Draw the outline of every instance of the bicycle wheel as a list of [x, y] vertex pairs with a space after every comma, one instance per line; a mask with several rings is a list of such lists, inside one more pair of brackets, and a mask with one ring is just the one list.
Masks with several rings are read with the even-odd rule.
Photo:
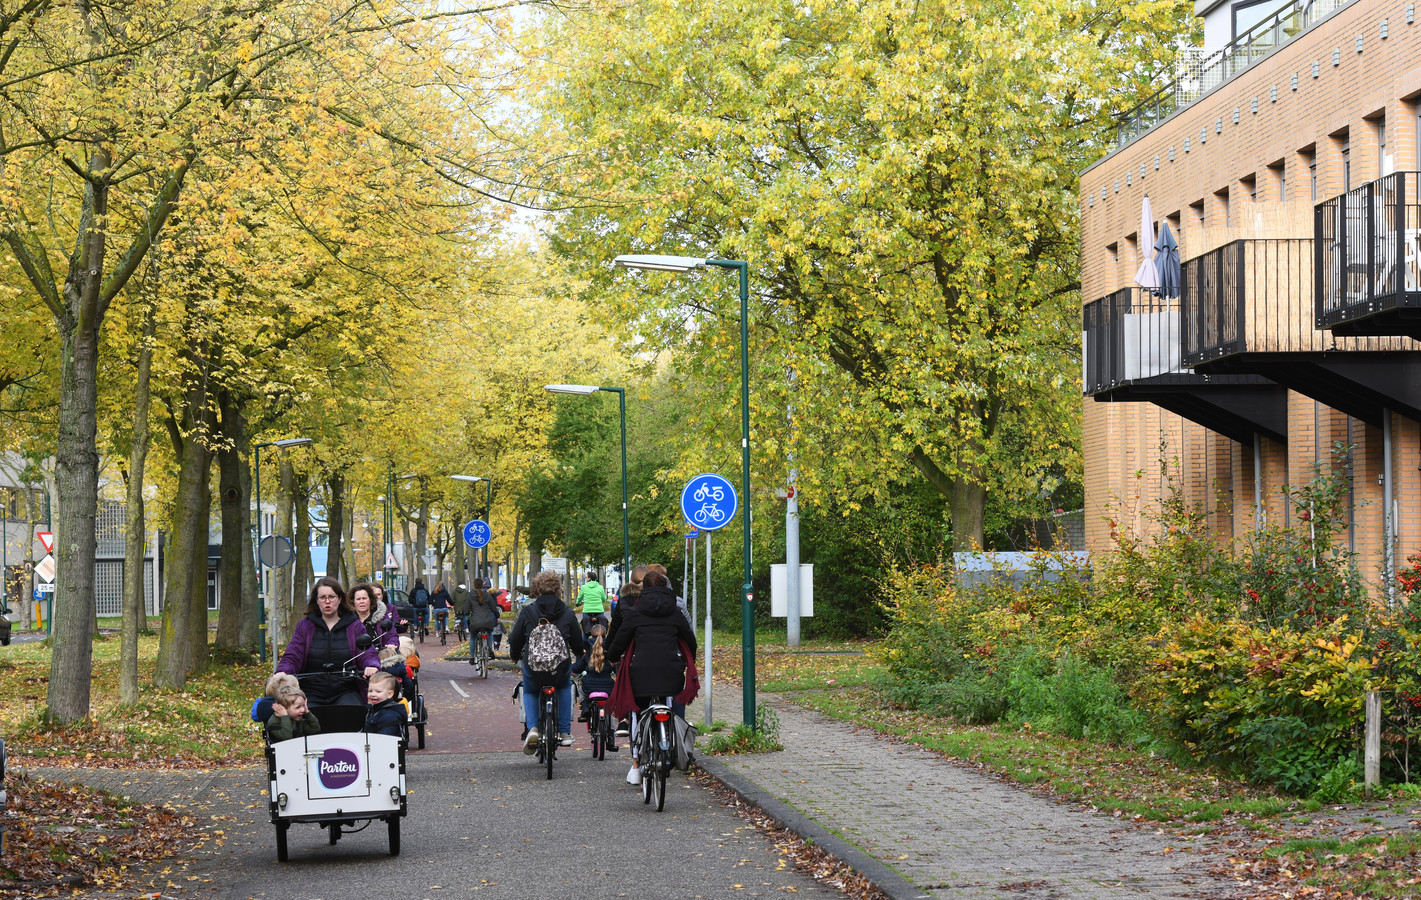
[[557, 741], [557, 721], [551, 700], [545, 702], [543, 718], [544, 727], [541, 735], [541, 739], [546, 749], [545, 757], [546, 761], [547, 780], [551, 780], [553, 776], [553, 763]]
[[666, 767], [664, 763], [664, 757], [665, 751], [658, 749], [653, 756], [652, 771], [648, 778], [652, 783], [651, 792], [655, 807], [658, 812], [664, 810], [666, 782]]
[[489, 663], [492, 658], [492, 650], [489, 640], [486, 636], [480, 644], [480, 655], [479, 676], [484, 679], [488, 678]]
[[600, 724], [602, 713], [599, 711], [592, 714], [596, 717], [596, 721], [589, 723], [589, 734], [593, 758], [599, 760], [604, 758], [604, 748], [602, 744], [602, 732]]

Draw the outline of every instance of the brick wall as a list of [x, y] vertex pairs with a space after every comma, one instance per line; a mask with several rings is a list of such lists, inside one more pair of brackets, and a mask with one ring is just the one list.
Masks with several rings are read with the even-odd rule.
[[[1087, 169], [1081, 176], [1082, 298], [1088, 302], [1131, 284], [1142, 253], [1138, 234], [1142, 199], [1149, 194], [1156, 221], [1168, 220], [1187, 260], [1237, 238], [1312, 238], [1314, 204], [1383, 175], [1382, 138], [1392, 170], [1421, 169], [1421, 16], [1407, 24], [1407, 1], [1357, 0], [1130, 144]], [[1149, 403], [1101, 403], [1084, 398], [1084, 434], [1087, 548], [1108, 549], [1112, 519], [1121, 527], [1145, 531], [1165, 491], [1160, 462], [1165, 460], [1190, 501], [1206, 505], [1210, 530], [1221, 542], [1245, 536], [1255, 521], [1254, 447], [1237, 444]], [[1262, 440], [1263, 505], [1269, 522], [1286, 525], [1292, 518], [1284, 487], [1305, 484], [1338, 443], [1353, 446], [1350, 527], [1340, 539], [1356, 550], [1362, 575], [1380, 589], [1385, 510], [1380, 475], [1383, 468], [1381, 431], [1294, 392], [1288, 392], [1288, 445]], [[1396, 562], [1421, 551], [1421, 424], [1393, 415], [1393, 491], [1397, 512]]]

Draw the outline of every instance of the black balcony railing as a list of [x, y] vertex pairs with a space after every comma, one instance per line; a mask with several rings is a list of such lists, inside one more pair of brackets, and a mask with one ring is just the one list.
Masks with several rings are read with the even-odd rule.
[[1199, 379], [1182, 367], [1180, 355], [1179, 300], [1154, 296], [1144, 288], [1126, 288], [1089, 303], [1083, 309], [1083, 390], [1088, 396], [1133, 383], [1191, 383]]
[[1417, 196], [1421, 172], [1398, 171], [1315, 206], [1316, 292], [1315, 322], [1319, 328], [1330, 328], [1390, 311], [1421, 310], [1421, 199]]
[[1333, 343], [1331, 336], [1317, 331], [1311, 317], [1313, 243], [1307, 239], [1237, 240], [1183, 263], [1182, 277], [1183, 363], [1192, 366], [1237, 354], [1314, 352], [1326, 349]]

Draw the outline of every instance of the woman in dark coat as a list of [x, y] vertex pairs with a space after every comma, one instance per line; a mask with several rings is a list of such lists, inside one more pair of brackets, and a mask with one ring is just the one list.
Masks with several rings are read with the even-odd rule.
[[[688, 662], [679, 649], [683, 641], [694, 655], [697, 649], [696, 637], [688, 621], [679, 608], [666, 576], [653, 572], [644, 579], [641, 593], [634, 606], [626, 610], [606, 654], [609, 662], [618, 662], [635, 641], [628, 670], [636, 705], [643, 708], [681, 692], [685, 686], [685, 673]], [[627, 779], [630, 784], [640, 784], [638, 761], [634, 756]]]
[[291, 638], [275, 670], [290, 673], [319, 673], [302, 680], [302, 687], [313, 705], [364, 705], [361, 695], [364, 686], [359, 679], [344, 675], [341, 670], [347, 662], [368, 677], [379, 670], [378, 648], [373, 644], [361, 650], [357, 639], [366, 635], [365, 627], [351, 605], [342, 586], [335, 578], [323, 577], [313, 587], [307, 609], [307, 615], [296, 624]]

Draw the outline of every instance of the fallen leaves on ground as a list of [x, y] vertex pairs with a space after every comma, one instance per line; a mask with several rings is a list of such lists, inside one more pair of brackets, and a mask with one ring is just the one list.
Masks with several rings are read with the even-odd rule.
[[773, 844], [778, 855], [783, 862], [791, 864], [797, 872], [838, 890], [855, 900], [889, 900], [889, 896], [860, 874], [821, 847], [807, 843], [800, 836], [784, 827], [758, 807], [746, 803], [731, 790], [703, 771], [693, 776], [706, 790], [761, 832]]
[[68, 896], [94, 890], [119, 891], [132, 882], [137, 870], [202, 845], [207, 839], [192, 819], [162, 806], [131, 804], [107, 792], [76, 784], [63, 784], [21, 775], [8, 778], [9, 812], [4, 818], [6, 851], [0, 863], [0, 898]]

